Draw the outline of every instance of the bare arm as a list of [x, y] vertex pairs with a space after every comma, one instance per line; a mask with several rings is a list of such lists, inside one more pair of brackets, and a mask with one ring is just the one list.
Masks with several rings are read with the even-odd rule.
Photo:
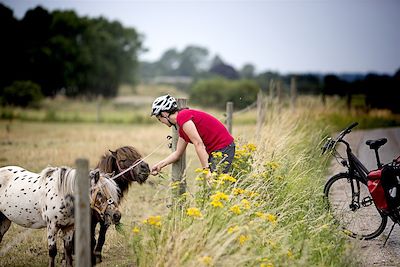
[[193, 144], [194, 146], [202, 167], [204, 168], [208, 168], [208, 157], [209, 157], [202, 139], [200, 136], [194, 123], [192, 120], [188, 120], [190, 121], [185, 122], [182, 127], [183, 130], [187, 135]]
[[151, 172], [154, 176], [155, 175], [164, 167], [176, 161], [181, 157], [187, 146], [187, 143], [183, 138], [179, 137], [177, 144], [177, 149], [167, 157], [156, 164], [151, 168]]

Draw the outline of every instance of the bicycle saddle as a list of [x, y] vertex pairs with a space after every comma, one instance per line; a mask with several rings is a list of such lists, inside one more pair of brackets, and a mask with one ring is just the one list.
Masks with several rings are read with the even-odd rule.
[[366, 146], [367, 144], [370, 148], [371, 149], [378, 149], [383, 145], [387, 143], [387, 139], [385, 138], [380, 138], [382, 139], [372, 140], [367, 140], [366, 142]]

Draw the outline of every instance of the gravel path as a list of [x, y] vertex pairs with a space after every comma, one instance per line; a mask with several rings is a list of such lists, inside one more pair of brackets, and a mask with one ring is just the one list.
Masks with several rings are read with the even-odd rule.
[[[382, 163], [386, 163], [392, 160], [396, 157], [400, 155], [400, 127], [398, 128], [384, 128], [380, 129], [352, 131], [345, 139], [351, 144], [353, 151], [359, 158], [362, 163], [369, 169], [376, 169], [376, 160], [374, 152], [365, 144], [366, 140], [373, 139], [377, 139], [385, 137], [388, 139], [388, 143], [379, 149], [380, 158]], [[400, 226], [396, 225], [385, 247], [382, 246], [393, 224], [391, 220], [389, 220], [386, 229], [380, 236], [373, 240], [363, 241], [351, 239], [348, 241], [353, 243], [360, 252], [360, 265], [365, 267], [374, 266], [400, 266]], [[332, 164], [332, 173], [337, 173], [338, 171], [345, 170], [335, 160]]]

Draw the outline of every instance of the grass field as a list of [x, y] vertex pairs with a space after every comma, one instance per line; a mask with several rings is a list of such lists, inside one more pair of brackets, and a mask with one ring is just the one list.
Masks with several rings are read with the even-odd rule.
[[[231, 177], [222, 183], [223, 178], [216, 176], [212, 189], [206, 189], [201, 181], [202, 174], [195, 171], [199, 164], [192, 146], [188, 149], [186, 178], [188, 182], [187, 195], [179, 201], [181, 208], [176, 206], [168, 207], [172, 202], [171, 191], [174, 187], [169, 180], [169, 170], [165, 169], [163, 176], [149, 177], [149, 183], [132, 186], [121, 206], [123, 231], [109, 230], [103, 253], [103, 263], [98, 266], [353, 266], [352, 250], [341, 233], [335, 226], [322, 200], [322, 192], [328, 159], [320, 157], [319, 143], [329, 133], [345, 126], [352, 120], [365, 119], [361, 126], [372, 127], [378, 122], [385, 126], [399, 124], [400, 118], [380, 111], [366, 115], [355, 112], [345, 114], [337, 100], [331, 100], [325, 108], [315, 98], [300, 98], [297, 110], [275, 106], [270, 108], [259, 138], [255, 137], [256, 110], [234, 116], [233, 133], [239, 146], [236, 164]], [[0, 121], [0, 165], [19, 165], [37, 172], [49, 165], [54, 166], [74, 166], [76, 158], [88, 158], [92, 168], [105, 151], [124, 145], [133, 145], [144, 155], [148, 155], [161, 143], [165, 141], [171, 130], [153, 120], [145, 121], [125, 120], [130, 116], [148, 116], [148, 106], [116, 107], [111, 103], [105, 108], [104, 115], [111, 119], [96, 124], [96, 103], [73, 102], [66, 101], [59, 110], [57, 103], [48, 103], [58, 116], [72, 116], [65, 122], [37, 119], [30, 120], [4, 119]], [[43, 266], [47, 264], [47, 243], [45, 230], [28, 230], [13, 224], [0, 245], [0, 266]], [[151, 165], [168, 155], [170, 151], [165, 144], [146, 161]], [[24, 116], [40, 118], [39, 113], [48, 111], [24, 111]], [[223, 111], [208, 110], [222, 120]], [[80, 117], [90, 119], [73, 121], [74, 112]], [[59, 243], [59, 253], [62, 247]]]

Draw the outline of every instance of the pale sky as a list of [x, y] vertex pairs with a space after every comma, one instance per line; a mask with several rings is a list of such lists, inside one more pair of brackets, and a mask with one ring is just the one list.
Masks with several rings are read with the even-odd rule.
[[314, 0], [270, 1], [238, 0], [234, 1], [210, 0], [153, 1], [117, 0], [0, 0], [4, 4], [14, 11], [14, 16], [20, 20], [28, 9], [40, 5], [50, 11], [57, 9], [72, 9], [82, 16], [96, 17], [100, 16], [119, 21], [126, 27], [133, 27], [145, 36], [144, 45], [150, 50], [139, 59], [153, 61], [159, 59], [163, 52], [170, 48], [176, 48], [180, 51], [188, 45], [195, 45], [207, 48], [212, 56], [218, 54], [227, 63], [239, 69], [248, 62], [256, 66], [256, 72], [277, 71], [283, 74], [288, 73], [320, 72], [329, 73], [360, 72], [364, 73], [371, 72], [394, 74], [400, 67], [400, 1], [394, 0]]

